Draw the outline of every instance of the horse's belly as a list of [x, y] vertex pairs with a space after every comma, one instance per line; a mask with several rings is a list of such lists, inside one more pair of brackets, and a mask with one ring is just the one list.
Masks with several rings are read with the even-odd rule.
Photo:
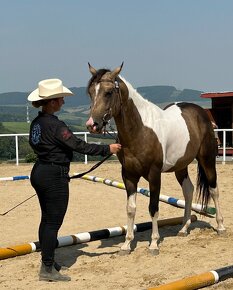
[[[163, 165], [162, 172], [167, 171], [176, 165], [178, 160], [182, 158], [185, 160], [187, 156], [186, 157], [187, 151], [187, 147], [190, 141], [189, 133], [188, 132], [187, 128], [183, 128], [183, 130], [179, 132], [178, 131], [176, 135], [174, 131], [174, 136], [171, 136], [172, 134], [170, 136], [168, 140], [172, 140], [166, 144], [164, 144], [163, 149]], [[172, 138], [173, 140], [170, 139]]]
[[188, 160], [193, 159], [192, 156], [187, 156], [187, 154], [186, 150], [189, 142], [188, 142], [184, 145], [186, 146], [172, 146], [171, 148], [167, 149], [164, 155], [163, 164], [162, 172], [163, 170], [163, 172], [167, 171], [172, 168], [176, 166], [178, 161], [182, 158], [182, 162], [185, 164], [187, 159]]

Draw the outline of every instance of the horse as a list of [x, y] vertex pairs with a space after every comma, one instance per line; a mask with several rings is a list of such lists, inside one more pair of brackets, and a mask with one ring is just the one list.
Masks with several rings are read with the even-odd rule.
[[102, 133], [110, 119], [114, 119], [122, 148], [117, 155], [121, 165], [121, 172], [127, 195], [127, 230], [125, 241], [120, 250], [123, 255], [131, 252], [131, 243], [134, 238], [134, 223], [136, 211], [136, 205], [137, 185], [141, 176], [148, 181], [150, 190], [149, 211], [152, 221], [152, 227], [151, 242], [149, 246], [149, 251], [156, 256], [159, 252], [158, 242], [159, 238], [158, 226], [159, 198], [161, 183], [161, 173], [174, 172], [183, 192], [185, 203], [183, 223], [178, 235], [186, 237], [191, 221], [191, 207], [194, 188], [188, 173], [188, 166], [195, 158], [198, 164], [197, 185], [198, 200], [201, 200], [203, 211], [207, 208], [210, 197], [213, 199], [216, 209], [217, 232], [220, 234], [224, 232], [223, 217], [220, 210], [216, 168], [216, 148], [214, 132], [208, 116], [204, 109], [195, 104], [183, 102], [170, 104], [165, 109], [161, 109], [153, 103], [142, 97], [133, 86], [120, 75], [124, 63], [112, 71], [104, 68], [97, 70], [88, 63], [91, 76], [87, 86], [87, 92], [91, 98], [90, 115], [86, 125], [90, 133]]

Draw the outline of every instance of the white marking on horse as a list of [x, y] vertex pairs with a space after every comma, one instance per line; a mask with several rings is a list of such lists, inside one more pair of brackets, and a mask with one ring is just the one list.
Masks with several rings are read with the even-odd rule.
[[221, 233], [225, 231], [225, 228], [223, 224], [223, 219], [222, 215], [220, 211], [219, 198], [219, 193], [218, 186], [216, 186], [216, 188], [209, 187], [210, 193], [215, 205], [216, 211], [216, 218], [218, 225], [218, 233]]
[[96, 92], [93, 103], [93, 107], [95, 107], [97, 99], [98, 93], [99, 93], [100, 85], [101, 84], [97, 84], [95, 87], [95, 94]]
[[165, 110], [161, 109], [154, 104], [145, 99], [133, 88], [131, 84], [121, 77], [127, 87], [129, 92], [129, 96], [133, 101], [141, 117], [143, 123], [145, 127], [151, 128], [155, 132], [162, 147], [163, 153], [163, 165], [162, 172], [166, 171], [173, 167], [176, 163], [178, 159], [184, 156], [190, 137], [188, 129], [185, 121], [181, 114], [181, 109], [175, 104]]
[[131, 242], [134, 238], [134, 226], [133, 228], [134, 223], [134, 219], [136, 211], [136, 200], [137, 194], [136, 192], [132, 194], [131, 194], [127, 200], [127, 207], [128, 225], [127, 229], [126, 238], [124, 243], [121, 248], [121, 250], [130, 251], [130, 244]]
[[133, 193], [135, 194], [130, 195], [128, 201], [128, 212], [131, 213], [135, 213], [136, 209], [136, 199], [137, 193]]

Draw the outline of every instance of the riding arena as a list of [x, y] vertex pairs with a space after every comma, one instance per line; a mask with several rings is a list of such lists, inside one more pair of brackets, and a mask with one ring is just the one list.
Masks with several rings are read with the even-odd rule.
[[[185, 104], [175, 105], [166, 109], [165, 113], [158, 111], [159, 117], [163, 122], [155, 128], [165, 129], [156, 137], [147, 120], [146, 115], [142, 112], [130, 122], [125, 115], [120, 117], [122, 110], [135, 110], [131, 104], [128, 108], [125, 102], [127, 89], [131, 88], [125, 80], [118, 77], [122, 66], [113, 71], [103, 71], [96, 77], [97, 71], [89, 64], [90, 71], [93, 75], [88, 87], [92, 102], [90, 117], [87, 124], [92, 132], [101, 133], [111, 118], [115, 118], [119, 136], [123, 149], [119, 156], [119, 161], [106, 161], [93, 171], [90, 176], [70, 180], [70, 197], [68, 209], [63, 225], [59, 232], [58, 246], [56, 253], [58, 260], [63, 261], [73, 279], [67, 284], [41, 282], [37, 280], [40, 257], [40, 246], [37, 241], [37, 229], [40, 219], [38, 202], [29, 180], [32, 164], [21, 164], [17, 166], [9, 164], [0, 164], [1, 225], [0, 232], [1, 237], [0, 254], [0, 288], [17, 289], [101, 289], [125, 289], [129, 290], [150, 289], [197, 289], [204, 287], [211, 289], [233, 289], [233, 250], [231, 246], [233, 242], [232, 192], [233, 163], [215, 163], [215, 156], [211, 130], [201, 109]], [[93, 164], [71, 163], [70, 175], [87, 171]], [[179, 140], [167, 139], [166, 132], [173, 132], [169, 126], [174, 123], [172, 116], [177, 118], [178, 127], [174, 129], [172, 139], [178, 134]], [[101, 95], [105, 101], [106, 109], [100, 104], [102, 111], [98, 109]], [[195, 127], [197, 116], [203, 121], [202, 126]], [[119, 98], [117, 104], [111, 103], [110, 99], [113, 95]], [[128, 139], [124, 136], [126, 127], [131, 134]], [[196, 193], [196, 184], [200, 186], [198, 199]], [[135, 129], [142, 130], [142, 135], [138, 136]], [[143, 153], [136, 147], [140, 145]], [[154, 151], [147, 146], [154, 146]]]

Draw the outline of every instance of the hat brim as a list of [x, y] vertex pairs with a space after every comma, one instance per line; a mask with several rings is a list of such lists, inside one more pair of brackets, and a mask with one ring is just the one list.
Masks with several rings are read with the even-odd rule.
[[39, 89], [37, 89], [30, 93], [30, 94], [27, 99], [32, 102], [36, 101], [45, 100], [56, 98], [62, 98], [60, 97], [70, 96], [74, 95], [69, 89], [63, 86], [63, 92], [47, 96], [40, 96], [39, 93]]

